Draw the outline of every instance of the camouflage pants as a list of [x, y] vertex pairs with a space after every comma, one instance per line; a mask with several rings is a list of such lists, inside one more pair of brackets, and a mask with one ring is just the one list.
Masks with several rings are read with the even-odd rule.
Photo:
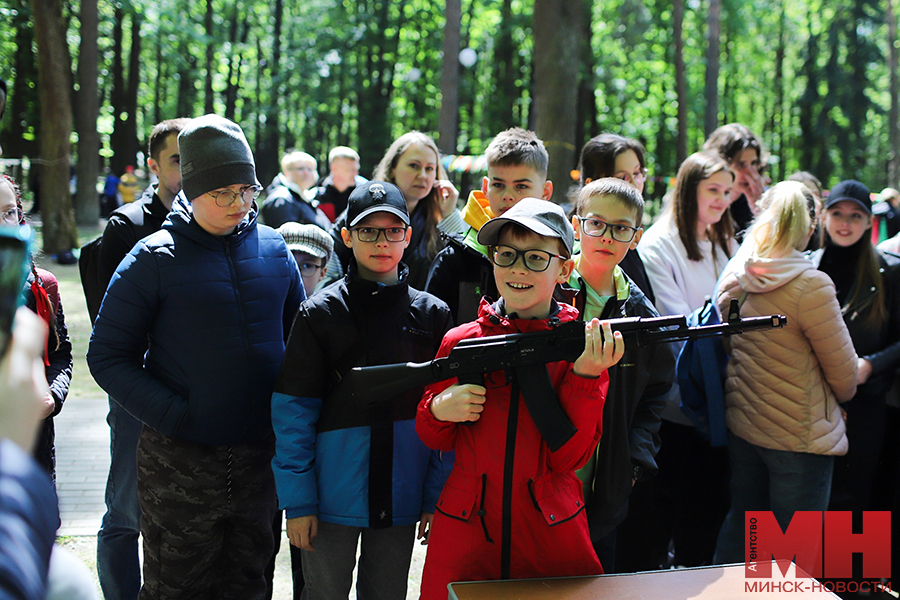
[[142, 431], [137, 453], [138, 490], [142, 512], [141, 527], [144, 552], [143, 575], [144, 581], [139, 600], [261, 599], [265, 597], [266, 584], [263, 573], [274, 549], [272, 523], [276, 507], [274, 480], [270, 464], [274, 451], [274, 438], [261, 446], [207, 446], [163, 435], [145, 426]]

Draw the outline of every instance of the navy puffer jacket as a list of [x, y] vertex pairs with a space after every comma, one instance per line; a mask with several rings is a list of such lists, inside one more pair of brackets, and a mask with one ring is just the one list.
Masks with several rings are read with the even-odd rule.
[[288, 333], [299, 305], [305, 297], [297, 265], [280, 235], [269, 227], [256, 225], [256, 207], [231, 235], [217, 237], [204, 231], [192, 217], [191, 205], [180, 193], [162, 229], [137, 243], [120, 264], [109, 285], [93, 331], [88, 356], [89, 367], [98, 384], [136, 418], [161, 433], [208, 445], [234, 445], [260, 442], [271, 434], [270, 401]]

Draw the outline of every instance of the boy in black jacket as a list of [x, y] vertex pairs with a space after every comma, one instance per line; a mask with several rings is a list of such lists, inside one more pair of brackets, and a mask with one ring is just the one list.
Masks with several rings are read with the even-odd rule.
[[488, 249], [477, 241], [476, 236], [483, 225], [492, 218], [500, 216], [522, 199], [528, 197], [550, 200], [553, 188], [552, 183], [546, 179], [549, 157], [544, 145], [533, 132], [518, 128], [511, 128], [497, 135], [484, 153], [488, 163], [487, 176], [483, 178], [481, 190], [472, 191], [462, 212], [464, 221], [470, 226], [465, 235], [449, 234], [447, 246], [436, 257], [429, 271], [424, 290], [447, 302], [456, 324], [476, 321], [481, 297], [487, 296], [494, 300], [499, 298], [493, 275], [493, 266], [488, 257]]
[[[578, 474], [583, 481], [592, 543], [607, 573], [615, 572], [616, 530], [627, 514], [629, 496], [633, 485], [653, 476], [657, 468], [655, 457], [660, 445], [658, 433], [665, 396], [673, 383], [675, 360], [669, 344], [656, 344], [643, 348], [626, 348], [623, 360], [609, 369], [610, 383], [603, 416], [604, 432], [594, 457]], [[643, 198], [634, 186], [617, 178], [605, 178], [591, 182], [579, 192], [572, 223], [581, 245], [581, 253], [575, 257], [576, 266], [563, 293], [569, 297], [584, 319], [609, 319], [627, 317], [657, 317], [658, 313], [648, 299], [618, 266], [629, 250], [637, 246], [642, 233]]]
[[445, 303], [408, 285], [408, 268], [400, 261], [412, 235], [406, 202], [401, 191], [391, 183], [372, 181], [355, 188], [348, 199], [346, 227], [341, 230], [342, 242], [354, 252], [348, 274], [303, 303], [293, 325], [272, 400], [272, 416], [277, 442], [273, 465], [280, 507], [286, 511], [288, 536], [294, 546], [301, 548], [305, 585], [302, 596], [310, 600], [348, 597], [357, 560], [357, 543], [361, 536], [357, 590], [359, 597], [405, 598], [411, 554], [416, 536], [426, 539], [444, 479], [444, 466], [437, 451], [428, 450], [415, 433], [415, 418], [421, 387], [369, 408], [336, 389], [336, 384], [351, 367], [432, 360], [451, 321]]

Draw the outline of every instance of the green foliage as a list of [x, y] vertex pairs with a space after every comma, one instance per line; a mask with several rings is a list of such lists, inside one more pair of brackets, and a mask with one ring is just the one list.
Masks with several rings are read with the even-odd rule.
[[[368, 175], [394, 137], [414, 128], [435, 136], [441, 101], [439, 87], [442, 61], [441, 46], [444, 23], [443, 3], [420, 0], [308, 0], [284, 3], [279, 65], [273, 65], [275, 2], [212, 0], [212, 36], [204, 31], [205, 0], [122, 0], [100, 3], [100, 74], [102, 154], [110, 156], [114, 116], [110, 100], [113, 77], [113, 21], [117, 5], [123, 12], [122, 63], [128, 67], [131, 15], [139, 15], [141, 37], [138, 106], [134, 116], [142, 149], [152, 124], [167, 117], [200, 115], [204, 109], [206, 76], [212, 81], [214, 111], [239, 121], [256, 149], [265, 141], [266, 123], [277, 123], [279, 152], [296, 146], [324, 161], [330, 148], [341, 143], [359, 148], [363, 157], [363, 174]], [[876, 189], [886, 184], [888, 87], [887, 31], [882, 0], [723, 0], [719, 97], [719, 123], [740, 121], [760, 134], [782, 173], [811, 169], [828, 185], [842, 178], [857, 177]], [[667, 0], [608, 0], [592, 2], [590, 54], [581, 71], [592, 89], [594, 115], [585, 115], [584, 138], [592, 129], [636, 137], [646, 144], [653, 181], [648, 190], [658, 198], [675, 172], [676, 121], [671, 2]], [[461, 46], [475, 51], [478, 60], [469, 69], [461, 66], [458, 152], [479, 154], [497, 132], [511, 126], [534, 126], [532, 23], [533, 0], [463, 0]], [[0, 121], [0, 140], [7, 151], [35, 152], [22, 140], [34, 139], [39, 125], [28, 0], [12, 0], [0, 8], [0, 76], [9, 80], [26, 79], [30, 83], [16, 86], [22, 112]], [[684, 21], [688, 107], [687, 147], [691, 152], [702, 146], [708, 1], [687, 0]], [[69, 41], [74, 67], [78, 58], [78, 0], [69, 3]], [[784, 47], [781, 105], [775, 75], [778, 47]], [[207, 72], [206, 48], [212, 48], [212, 70]]]

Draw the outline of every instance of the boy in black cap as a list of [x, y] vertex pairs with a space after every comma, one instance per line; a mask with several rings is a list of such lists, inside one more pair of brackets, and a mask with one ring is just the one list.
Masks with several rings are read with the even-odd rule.
[[412, 235], [406, 203], [401, 191], [391, 183], [372, 181], [354, 189], [348, 200], [347, 227], [341, 230], [342, 241], [354, 251], [348, 274], [304, 303], [294, 324], [272, 399], [272, 415], [277, 439], [276, 456], [273, 463], [280, 505], [286, 511], [288, 535], [293, 545], [303, 548], [304, 598], [330, 600], [349, 596], [358, 540], [362, 536], [357, 589], [360, 598], [405, 598], [411, 555], [418, 521], [418, 536], [426, 541], [434, 507], [444, 480], [439, 453], [428, 450], [417, 437], [414, 426], [416, 406], [422, 390], [414, 390], [365, 412], [357, 408], [352, 399], [335, 392], [336, 384], [351, 367], [431, 360], [450, 325], [450, 311], [442, 301], [407, 286], [408, 268], [400, 261]]
[[[522, 398], [521, 384], [513, 371], [487, 373], [481, 385], [448, 380], [428, 386], [417, 413], [417, 431], [427, 446], [444, 452], [455, 451], [455, 464], [438, 502], [422, 582], [422, 600], [446, 598], [447, 584], [453, 581], [592, 575], [604, 572], [590, 543], [581, 484], [573, 471], [584, 465], [599, 441], [604, 400], [609, 380], [605, 370], [620, 359], [624, 350], [621, 333], [611, 334], [610, 325], [593, 320], [585, 324], [585, 352], [573, 363], [562, 361], [546, 365], [548, 383], [556, 392], [535, 397], [535, 402], [558, 404], [577, 431], [552, 449], [544, 439]], [[554, 288], [568, 279], [573, 267], [574, 232], [560, 206], [543, 200], [525, 198], [500, 216], [490, 220], [478, 231], [478, 242], [489, 247], [500, 299], [492, 305], [482, 300], [478, 320], [453, 329], [444, 338], [437, 356], [444, 357], [462, 340], [495, 335], [547, 331], [564, 322], [579, 318], [576, 309], [554, 302]]]
[[143, 575], [142, 599], [197, 597], [262, 599], [267, 591], [264, 570], [274, 548], [272, 524], [276, 508], [274, 479], [269, 465], [275, 450], [269, 403], [290, 325], [305, 295], [297, 265], [278, 232], [257, 224], [255, 198], [259, 190], [252, 153], [239, 126], [214, 114], [190, 120], [178, 137], [183, 185], [161, 230], [139, 241], [116, 269], [96, 319], [87, 359], [95, 380], [112, 398], [144, 423], [137, 451], [138, 491], [142, 513]]

